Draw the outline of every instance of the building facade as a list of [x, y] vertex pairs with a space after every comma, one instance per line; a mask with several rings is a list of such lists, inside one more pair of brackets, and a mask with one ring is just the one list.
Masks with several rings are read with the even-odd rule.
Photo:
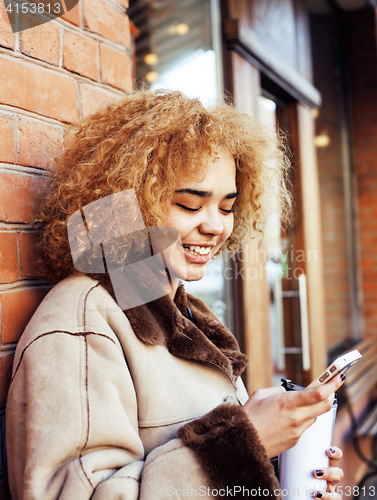
[[[4, 413], [14, 351], [22, 331], [52, 284], [37, 278], [33, 266], [37, 235], [31, 224], [48, 177], [52, 158], [59, 153], [66, 127], [89, 114], [100, 105], [120, 98], [136, 84], [174, 86], [189, 93], [206, 87], [208, 102], [226, 92], [238, 107], [274, 128], [277, 123], [287, 134], [294, 168], [290, 179], [295, 209], [291, 228], [282, 229], [278, 220], [271, 221], [270, 238], [261, 248], [257, 239], [247, 242], [236, 263], [225, 262], [227, 279], [215, 284], [221, 294], [200, 290], [233, 331], [250, 359], [245, 380], [250, 391], [271, 385], [285, 375], [304, 385], [322, 371], [328, 359], [367, 336], [375, 336], [377, 321], [377, 195], [377, 11], [374, 2], [365, 0], [173, 0], [167, 1], [129, 0], [81, 0], [57, 19], [45, 13], [30, 16], [31, 29], [12, 31], [7, 10], [9, 2], [0, 2], [0, 316], [1, 334], [0, 357], [0, 498], [7, 498]], [[348, 450], [350, 459], [344, 462], [347, 475], [344, 484], [355, 485], [362, 471], [349, 447], [347, 421], [335, 438]], [[194, 75], [190, 88], [181, 88], [183, 75]]]

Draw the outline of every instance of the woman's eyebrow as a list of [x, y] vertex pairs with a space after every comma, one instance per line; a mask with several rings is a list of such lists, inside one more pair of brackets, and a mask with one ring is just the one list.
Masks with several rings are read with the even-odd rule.
[[235, 198], [239, 196], [239, 193], [237, 192], [233, 192], [235, 193], [231, 193], [224, 197], [226, 198], [223, 199], [231, 199]]
[[180, 189], [175, 191], [175, 193], [185, 193], [190, 194], [201, 197], [208, 197], [212, 196], [213, 192], [211, 191], [205, 191], [197, 190], [189, 188], [183, 188], [185, 189]]
[[[212, 191], [205, 191], [188, 188], [183, 188], [185, 189], [180, 189], [175, 191], [175, 193], [185, 193], [190, 194], [204, 198], [212, 197], [213, 193]], [[224, 199], [231, 199], [236, 198], [239, 194], [238, 192], [234, 192], [229, 194], [224, 197]]]

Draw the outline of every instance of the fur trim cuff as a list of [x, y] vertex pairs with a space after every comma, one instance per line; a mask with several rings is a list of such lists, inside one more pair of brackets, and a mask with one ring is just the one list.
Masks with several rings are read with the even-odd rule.
[[[241, 406], [226, 403], [219, 406], [199, 419], [194, 420], [180, 427], [178, 431], [178, 437], [182, 439], [185, 444], [195, 451], [202, 465], [213, 481], [215, 488], [232, 490], [231, 498], [243, 498], [248, 496], [246, 490], [264, 490], [269, 490], [268, 498], [281, 500], [279, 485], [272, 466], [260, 441], [257, 433]], [[234, 494], [235, 486], [240, 487], [242, 491]]]

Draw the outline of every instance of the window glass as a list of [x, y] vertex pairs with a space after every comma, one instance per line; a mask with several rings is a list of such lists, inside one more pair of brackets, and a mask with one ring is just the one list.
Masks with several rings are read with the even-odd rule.
[[140, 32], [136, 40], [136, 82], [137, 86], [144, 84], [155, 89], [162, 88], [182, 91], [191, 97], [198, 97], [206, 106], [217, 97], [216, 60], [211, 14], [211, 0], [162, 0], [158, 1], [138, 0], [130, 0], [129, 17]]

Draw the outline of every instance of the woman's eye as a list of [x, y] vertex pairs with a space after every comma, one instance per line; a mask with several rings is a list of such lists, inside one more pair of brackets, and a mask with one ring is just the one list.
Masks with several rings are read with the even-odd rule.
[[[176, 205], [184, 210], [191, 212], [196, 212], [200, 211], [201, 208], [191, 208], [184, 205], [180, 203], [175, 203]], [[229, 210], [220, 208], [221, 211], [226, 214], [230, 214], [234, 212], [234, 208], [230, 209]]]
[[200, 210], [200, 208], [195, 209], [191, 208], [188, 207], [179, 203], [176, 203], [176, 205], [183, 209], [187, 211], [194, 212], [196, 212]]

